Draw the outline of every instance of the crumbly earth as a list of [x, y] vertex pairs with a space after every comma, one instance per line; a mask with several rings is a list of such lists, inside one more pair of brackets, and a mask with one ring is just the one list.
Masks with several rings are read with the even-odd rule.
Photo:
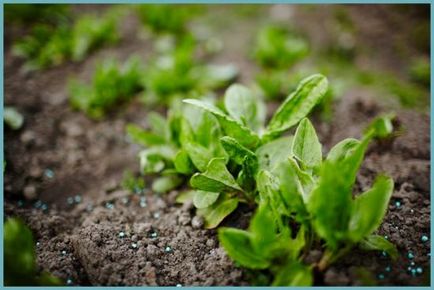
[[[73, 74], [86, 81], [90, 78], [96, 60], [112, 56], [124, 59], [133, 52], [146, 60], [150, 42], [136, 37], [137, 24], [133, 17], [127, 17], [123, 41], [115, 47], [104, 49], [93, 54], [84, 63], [70, 64], [36, 73], [26, 73], [21, 70], [22, 60], [11, 55], [10, 44], [20, 31], [5, 28], [5, 104], [16, 106], [25, 117], [25, 126], [19, 131], [5, 130], [5, 158], [7, 162], [4, 184], [5, 192], [5, 217], [21, 216], [30, 227], [37, 242], [37, 260], [39, 267], [75, 285], [250, 285], [247, 273], [234, 265], [219, 246], [215, 231], [202, 229], [203, 221], [197, 217], [191, 204], [179, 205], [174, 202], [177, 191], [161, 197], [148, 190], [139, 196], [120, 189], [120, 184], [124, 170], [137, 170], [137, 146], [129, 143], [125, 136], [125, 125], [130, 122], [145, 125], [147, 109], [138, 99], [119, 108], [102, 121], [92, 121], [81, 113], [72, 111], [68, 103], [67, 80]], [[332, 266], [324, 273], [315, 273], [315, 285], [364, 285], [372, 283], [383, 285], [430, 285], [430, 242], [421, 242], [422, 235], [430, 236], [430, 139], [428, 114], [395, 108], [397, 133], [393, 139], [372, 144], [357, 180], [356, 193], [368, 189], [378, 173], [386, 173], [394, 178], [395, 188], [386, 218], [378, 232], [398, 246], [400, 256], [396, 262], [378, 252], [363, 252], [356, 249]], [[325, 153], [339, 141], [348, 137], [358, 137], [369, 120], [393, 107], [360, 88], [355, 88], [345, 94], [334, 107], [334, 120], [330, 123], [315, 121]], [[252, 210], [244, 208], [228, 218], [225, 224], [246, 229]], [[225, 55], [248, 73], [241, 75], [242, 80], [248, 79], [253, 69], [243, 58]], [[321, 249], [311, 252], [308, 258], [313, 262], [321, 256]], [[421, 266], [422, 273], [412, 274], [411, 270]], [[408, 257], [410, 251], [415, 258]]]

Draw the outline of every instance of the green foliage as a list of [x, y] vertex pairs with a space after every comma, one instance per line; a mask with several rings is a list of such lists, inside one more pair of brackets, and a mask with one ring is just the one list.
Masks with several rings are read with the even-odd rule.
[[164, 33], [181, 34], [185, 32], [187, 27], [188, 23], [191, 19], [198, 11], [198, 7], [190, 5], [166, 5], [146, 4], [144, 5], [140, 5], [137, 11], [139, 15], [141, 22], [148, 27], [155, 33]]
[[145, 182], [143, 178], [139, 177], [135, 177], [130, 171], [126, 171], [124, 174], [123, 179], [121, 183], [121, 186], [125, 189], [130, 191], [131, 193], [138, 194], [142, 193], [145, 189]]
[[109, 13], [102, 17], [96, 17], [87, 15], [79, 17], [75, 23], [71, 25], [67, 21], [62, 21], [53, 25], [42, 23], [36, 24], [32, 29], [31, 33], [18, 41], [14, 44], [13, 49], [15, 54], [26, 59], [26, 67], [30, 70], [46, 68], [59, 65], [69, 60], [76, 61], [82, 61], [86, 55], [102, 46], [116, 42], [119, 38], [117, 32], [117, 18], [115, 13]]
[[38, 273], [36, 262], [36, 256], [32, 234], [30, 230], [20, 219], [14, 218], [9, 218], [4, 225], [4, 259], [5, 279], [4, 281], [6, 286], [58, 286], [62, 285], [61, 280], [46, 272]]
[[207, 65], [203, 64], [195, 58], [196, 46], [195, 40], [191, 37], [185, 37], [178, 41], [175, 48], [166, 52], [152, 61], [144, 73], [143, 84], [146, 89], [143, 100], [147, 104], [159, 103], [170, 104], [173, 99], [189, 95], [207, 94], [210, 91], [224, 87], [235, 79], [239, 71], [233, 65]]
[[8, 23], [31, 24], [38, 22], [42, 22], [57, 23], [60, 21], [64, 21], [69, 14], [69, 8], [67, 5], [59, 4], [5, 4], [4, 6], [5, 22]]
[[259, 31], [254, 54], [255, 59], [261, 67], [276, 69], [287, 69], [293, 65], [308, 54], [309, 50], [308, 44], [305, 40], [284, 28], [285, 27], [273, 26], [266, 26]]
[[22, 126], [24, 122], [24, 118], [22, 114], [17, 111], [14, 107], [6, 106], [4, 108], [4, 121], [11, 129], [16, 130], [20, 129]]
[[113, 59], [109, 59], [97, 64], [95, 72], [92, 81], [91, 85], [86, 85], [73, 80], [69, 83], [70, 99], [71, 105], [76, 109], [83, 111], [91, 117], [97, 119], [103, 117], [106, 112], [115, 105], [121, 102], [129, 100], [136, 93], [141, 89], [141, 81], [142, 73], [140, 63], [137, 58], [133, 57], [121, 65]]
[[[303, 119], [299, 124], [295, 134], [292, 138], [270, 146], [266, 153], [279, 155], [280, 161], [267, 162], [263, 152], [259, 159], [259, 172], [256, 177], [259, 194], [259, 207], [247, 231], [229, 228], [220, 228], [219, 233], [220, 242], [232, 259], [244, 267], [252, 269], [268, 269], [274, 275], [274, 286], [305, 285], [312, 285], [312, 266], [322, 271], [337, 259], [357, 245], [362, 249], [387, 251], [393, 259], [397, 257], [396, 247], [384, 238], [373, 234], [379, 227], [386, 213], [388, 204], [393, 190], [393, 182], [391, 178], [379, 175], [369, 190], [353, 197], [353, 189], [357, 174], [370, 141], [374, 138], [386, 138], [392, 133], [391, 119], [393, 115], [385, 115], [374, 120], [367, 128], [361, 140], [349, 139], [342, 141], [332, 148], [323, 162], [321, 146], [313, 126], [307, 119]], [[310, 251], [312, 246], [318, 243], [324, 243], [325, 250], [320, 263], [309, 266], [303, 263], [302, 254]], [[288, 152], [285, 148], [285, 143], [292, 149]], [[299, 229], [295, 238], [293, 231]], [[282, 150], [285, 154], [274, 153]]]
[[431, 73], [429, 60], [422, 59], [418, 59], [413, 61], [411, 65], [409, 73], [410, 73], [410, 77], [415, 81], [427, 87], [429, 87], [431, 78]]

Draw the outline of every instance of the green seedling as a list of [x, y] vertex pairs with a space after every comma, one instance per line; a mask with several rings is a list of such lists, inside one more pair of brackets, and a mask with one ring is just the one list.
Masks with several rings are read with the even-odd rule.
[[69, 60], [76, 61], [82, 61], [86, 55], [98, 48], [105, 45], [114, 43], [119, 39], [116, 26], [117, 24], [117, 18], [115, 13], [110, 13], [102, 17], [82, 16], [72, 25], [65, 21], [59, 23], [53, 26], [45, 23], [41, 23], [34, 26], [30, 34], [15, 43], [13, 47], [14, 54], [26, 58], [26, 68], [29, 70], [42, 69], [59, 65]]
[[259, 65], [263, 68], [268, 69], [287, 69], [303, 58], [308, 54], [309, 50], [307, 42], [302, 38], [282, 27], [276, 26], [266, 26], [259, 31], [254, 52], [254, 57]]
[[[259, 208], [248, 231], [222, 227], [219, 231], [219, 239], [230, 257], [243, 266], [252, 269], [268, 269], [274, 276], [273, 285], [279, 286], [304, 285], [312, 285], [312, 270], [315, 266], [319, 271], [323, 271], [332, 263], [356, 246], [366, 250], [385, 250], [393, 259], [398, 255], [394, 245], [381, 236], [373, 234], [379, 227], [384, 217], [393, 189], [393, 182], [391, 178], [383, 176], [377, 177], [372, 188], [354, 197], [352, 192], [359, 169], [370, 141], [374, 138], [387, 138], [393, 130], [390, 115], [375, 119], [366, 130], [361, 140], [345, 139], [332, 148], [324, 161], [322, 155], [322, 148], [314, 128], [307, 118], [300, 122], [290, 145], [290, 155], [282, 158], [276, 167], [259, 171], [257, 179], [259, 195]], [[303, 264], [303, 255], [319, 244], [325, 248], [322, 260], [318, 264], [308, 265]], [[279, 249], [275, 253], [274, 246]], [[287, 247], [286, 251], [279, 247]]]
[[121, 183], [122, 188], [123, 188], [129, 191], [134, 194], [140, 194], [144, 192], [145, 188], [145, 183], [144, 179], [140, 177], [136, 177], [132, 172], [128, 171], [126, 171], [123, 176], [123, 179]]
[[73, 108], [83, 111], [91, 117], [97, 119], [103, 117], [105, 113], [115, 105], [128, 100], [132, 98], [136, 93], [142, 89], [141, 83], [142, 71], [139, 59], [135, 57], [131, 57], [122, 65], [113, 59], [109, 59], [97, 64], [91, 85], [85, 85], [75, 80], [71, 80], [69, 86], [70, 96], [70, 102]]
[[187, 37], [180, 41], [174, 50], [170, 51], [155, 59], [149, 66], [144, 74], [143, 83], [146, 89], [143, 100], [146, 104], [159, 103], [170, 104], [173, 99], [182, 96], [196, 94], [205, 94], [210, 91], [224, 87], [233, 81], [238, 74], [238, 70], [232, 65], [205, 65], [195, 59], [195, 55], [196, 45], [193, 39]]
[[22, 127], [24, 122], [24, 118], [22, 114], [17, 111], [14, 107], [6, 106], [4, 108], [4, 121], [10, 128], [14, 130], [18, 130]]
[[[311, 111], [314, 106], [319, 102], [327, 91], [328, 82], [323, 75], [313, 75], [302, 80], [297, 88], [283, 103], [274, 114], [267, 126], [265, 126], [265, 108], [263, 103], [253, 95], [251, 91], [240, 85], [233, 85], [226, 91], [223, 110], [209, 103], [192, 99], [183, 100], [184, 102], [203, 109], [214, 116], [220, 125], [223, 136], [220, 141], [229, 158], [213, 158], [201, 165], [206, 165], [201, 172], [197, 172], [190, 178], [190, 184], [197, 192], [193, 200], [196, 206], [201, 210], [197, 212], [205, 217], [205, 226], [209, 228], [215, 227], [229, 214], [237, 207], [238, 202], [255, 203], [258, 197], [256, 183], [257, 173], [263, 169], [273, 170], [279, 163], [290, 155], [291, 136], [279, 137], [294, 126]], [[187, 150], [191, 159], [200, 154]]]
[[36, 256], [33, 237], [30, 230], [20, 219], [14, 218], [9, 218], [4, 225], [4, 259], [5, 279], [4, 281], [6, 286], [59, 286], [63, 284], [61, 280], [47, 272], [38, 272], [36, 262]]
[[138, 11], [139, 17], [142, 23], [151, 29], [154, 33], [162, 33], [181, 34], [185, 32], [187, 28], [187, 24], [191, 19], [197, 12], [198, 6], [176, 5], [164, 5], [148, 4], [146, 5], [140, 5]]

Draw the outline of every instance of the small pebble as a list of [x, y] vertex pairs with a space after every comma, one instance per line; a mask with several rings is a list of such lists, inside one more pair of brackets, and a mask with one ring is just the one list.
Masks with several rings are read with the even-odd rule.
[[45, 171], [44, 169], [44, 174], [46, 177], [50, 179], [54, 177], [54, 171], [50, 169], [46, 169]]
[[389, 239], [387, 235], [384, 236], [384, 237], [387, 241]]
[[168, 253], [172, 252], [172, 248], [170, 246], [166, 246], [165, 250], [163, 250], [167, 253]]
[[80, 195], [76, 195], [74, 198], [75, 203], [80, 203], [82, 201], [82, 197]]
[[386, 272], [391, 272], [391, 267], [389, 266], [388, 265], [385, 269]]
[[412, 213], [414, 213], [414, 210], [412, 209], [409, 211]]
[[398, 208], [402, 207], [401, 206], [401, 202], [400, 201], [396, 201], [395, 203], [395, 207]]
[[41, 210], [44, 212], [47, 212], [48, 210], [48, 205], [45, 203], [44, 202], [41, 206]]
[[412, 252], [408, 252], [407, 258], [409, 259], [413, 259], [414, 258], [414, 254]]
[[155, 219], [159, 219], [160, 217], [160, 213], [159, 212], [155, 212], [153, 215], [153, 216]]
[[412, 276], [416, 276], [416, 269], [412, 268], [414, 269], [410, 269], [412, 270], [410, 271], [412, 275]]
[[62, 250], [61, 253], [61, 254], [65, 256], [66, 254], [67, 256], [67, 254], [66, 250]]
[[113, 203], [109, 202], [108, 201], [105, 205], [106, 208], [112, 210], [114, 207]]
[[67, 285], [72, 285], [73, 284], [73, 280], [69, 278], [68, 278], [66, 282]]
[[176, 284], [176, 287], [182, 287], [182, 284]]
[[426, 242], [430, 239], [425, 235], [424, 234], [421, 238], [422, 243], [423, 242]]
[[40, 242], [36, 242], [36, 246], [39, 246], [40, 244]]
[[383, 280], [385, 278], [384, 274], [379, 274], [378, 277], [378, 279]]
[[153, 239], [156, 239], [158, 236], [157, 232], [153, 231], [154, 232], [151, 232], [149, 236]]
[[124, 238], [125, 237], [125, 233], [122, 231], [118, 233], [120, 234], [118, 235], [120, 238]]
[[129, 203], [129, 198], [127, 197], [123, 197], [122, 199], [122, 203], [126, 205], [127, 204]]
[[416, 270], [416, 271], [418, 274], [422, 274], [423, 273], [423, 269], [421, 267], [417, 267]]
[[381, 255], [382, 253], [382, 256], [387, 257], [387, 255], [388, 255], [386, 251], [382, 251]]
[[72, 197], [68, 197], [67, 200], [67, 204], [69, 205], [73, 205], [74, 203], [74, 198]]
[[411, 262], [410, 264], [411, 266], [415, 266], [415, 262]]
[[93, 205], [90, 203], [89, 203], [86, 208], [87, 211], [90, 212], [93, 210]]
[[135, 249], [138, 247], [138, 244], [134, 242], [131, 244], [131, 246], [134, 250]]

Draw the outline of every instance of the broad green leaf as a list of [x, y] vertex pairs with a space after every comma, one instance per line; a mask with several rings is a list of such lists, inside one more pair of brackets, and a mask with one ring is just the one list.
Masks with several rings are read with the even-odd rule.
[[347, 176], [343, 172], [340, 163], [333, 163], [326, 160], [322, 166], [319, 176], [318, 184], [311, 193], [308, 203], [308, 210], [312, 217], [312, 223], [318, 235], [324, 239], [329, 247], [333, 250], [337, 249], [340, 241], [346, 238], [349, 221], [351, 217], [352, 196], [351, 187], [348, 186]]
[[370, 235], [360, 241], [359, 247], [364, 250], [373, 250], [384, 251], [388, 254], [389, 254], [391, 258], [395, 260], [399, 255], [399, 253], [395, 245], [390, 242], [383, 237], [378, 235]]
[[190, 181], [191, 186], [194, 188], [205, 191], [217, 192], [232, 191], [242, 191], [242, 190], [226, 167], [226, 162], [224, 158], [213, 158], [209, 163], [205, 172], [201, 173], [197, 173], [193, 175]]
[[302, 80], [299, 84], [295, 92], [291, 93], [284, 102], [278, 109], [270, 121], [267, 127], [264, 139], [278, 135], [296, 125], [302, 118], [306, 117], [313, 108], [322, 98], [326, 94], [328, 87], [328, 80], [322, 75], [316, 74]]
[[389, 201], [392, 194], [394, 185], [392, 179], [384, 176], [379, 176], [376, 180], [372, 188], [366, 192], [363, 193], [355, 198], [349, 226], [349, 234], [352, 241], [357, 242], [374, 232], [380, 225], [386, 213]]
[[180, 176], [172, 174], [171, 175], [163, 176], [156, 179], [152, 184], [152, 189], [154, 192], [161, 193], [165, 193], [177, 187], [181, 184], [182, 184], [183, 180]]
[[293, 136], [285, 136], [264, 144], [256, 150], [256, 154], [258, 158], [259, 164], [259, 168], [267, 170], [273, 172], [278, 165], [282, 162], [287, 160], [288, 157], [292, 155], [292, 148]]
[[351, 153], [351, 151], [355, 149], [360, 143], [360, 141], [356, 139], [350, 138], [343, 140], [336, 144], [329, 152], [327, 156], [327, 160], [330, 161], [335, 162], [345, 158]]
[[255, 148], [259, 142], [259, 139], [258, 135], [248, 128], [232, 118], [228, 116], [218, 108], [209, 103], [203, 102], [199, 100], [193, 99], [184, 99], [183, 102], [199, 107], [213, 114], [218, 120], [222, 128], [227, 135], [234, 138], [244, 146], [248, 148]]
[[322, 158], [321, 144], [319, 141], [314, 128], [310, 121], [305, 117], [299, 124], [295, 134], [292, 146], [292, 151], [295, 157], [302, 162], [303, 165], [310, 169], [317, 169], [321, 166]]
[[260, 102], [254, 95], [252, 91], [245, 87], [241, 85], [237, 84], [233, 84], [227, 89], [225, 93], [224, 100], [225, 107], [231, 117], [237, 121], [245, 126], [249, 127], [252, 131], [258, 132], [264, 121], [262, 114], [261, 116]]
[[151, 132], [146, 131], [139, 127], [139, 126], [132, 124], [128, 124], [126, 128], [128, 136], [132, 139], [132, 141], [141, 145], [144, 146], [162, 145], [166, 143], [166, 140], [162, 137]]
[[212, 192], [197, 190], [199, 191], [196, 191], [193, 197], [193, 203], [196, 208], [205, 208], [211, 206], [218, 198], [220, 194], [221, 193], [216, 192]]
[[[260, 200], [259, 203], [269, 203], [271, 209], [276, 220], [280, 219], [280, 216], [286, 214], [287, 212], [286, 208], [279, 191], [279, 179], [266, 170], [260, 170], [257, 176], [257, 186]], [[279, 225], [280, 227], [283, 225]]]
[[210, 149], [203, 146], [197, 143], [191, 142], [186, 142], [183, 146], [185, 151], [187, 152], [190, 159], [194, 165], [200, 172], [204, 172], [206, 170], [208, 165], [210, 161], [214, 156]]
[[261, 256], [267, 257], [270, 250], [277, 237], [277, 229], [273, 215], [267, 202], [262, 202], [258, 208], [250, 223], [249, 230], [251, 238], [250, 240], [253, 248], [256, 253], [261, 253]]
[[6, 106], [5, 108], [4, 106], [4, 122], [12, 129], [17, 130], [21, 128], [24, 122], [24, 118], [22, 114], [18, 112], [15, 108]]
[[235, 261], [241, 265], [247, 268], [254, 269], [265, 269], [270, 266], [270, 262], [258, 255], [255, 251], [251, 243], [251, 236], [248, 232], [241, 230], [233, 228], [220, 228], [218, 231], [219, 240], [221, 244], [229, 256]]
[[187, 152], [186, 151], [181, 149], [175, 156], [174, 161], [175, 168], [177, 172], [188, 175], [194, 173], [195, 169], [195, 168]]
[[216, 202], [214, 202], [210, 207], [202, 208], [197, 210], [197, 214], [204, 217], [205, 221], [205, 228], [209, 229], [217, 227], [223, 220], [226, 217], [230, 214], [237, 208], [238, 204], [238, 198], [229, 196], [228, 194], [220, 194]]
[[283, 267], [279, 269], [275, 276], [272, 286], [312, 286], [313, 282], [313, 277], [312, 273], [311, 268], [297, 261], [291, 261]]
[[256, 160], [256, 156], [253, 152], [242, 145], [235, 139], [231, 137], [227, 136], [223, 136], [225, 137], [220, 138], [221, 144], [222, 142], [223, 147], [228, 154], [230, 158], [231, 159], [236, 163], [240, 165], [244, 162], [246, 156], [248, 156]]
[[308, 215], [305, 203], [307, 203], [309, 196], [314, 185], [314, 181], [310, 175], [300, 169], [294, 159], [288, 158], [288, 162], [281, 163], [278, 169], [278, 175], [280, 183], [279, 188], [285, 205], [288, 210], [288, 214], [296, 213], [296, 219], [300, 221], [306, 219]]

